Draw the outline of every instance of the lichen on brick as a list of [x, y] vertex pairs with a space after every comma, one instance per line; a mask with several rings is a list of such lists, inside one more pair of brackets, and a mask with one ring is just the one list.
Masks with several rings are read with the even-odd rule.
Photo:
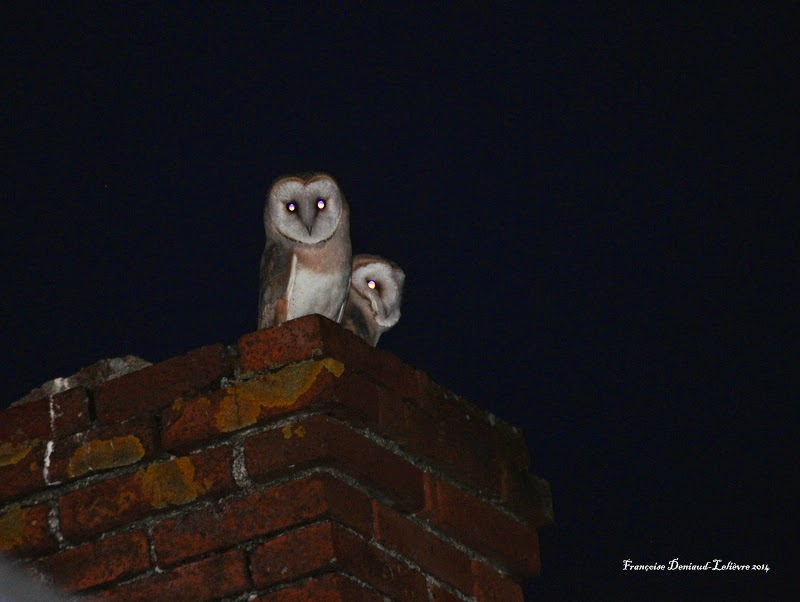
[[304, 437], [306, 433], [305, 426], [302, 424], [293, 429], [291, 424], [287, 424], [282, 428], [282, 432], [284, 439], [289, 439], [295, 436], [300, 438]]
[[129, 465], [141, 460], [145, 454], [145, 450], [140, 440], [135, 435], [127, 435], [105, 440], [99, 440], [91, 441], [75, 450], [69, 461], [68, 470], [68, 476], [73, 477], [82, 475], [92, 470], [99, 470]]
[[165, 462], [154, 464], [138, 473], [141, 483], [142, 492], [152, 506], [159, 508], [173, 504], [177, 504], [192, 500], [205, 493], [210, 489], [210, 484], [195, 480], [195, 469], [194, 465], [189, 457], [182, 457]]
[[14, 549], [24, 543], [25, 537], [25, 528], [26, 524], [27, 510], [22, 508], [17, 504], [13, 504], [6, 513], [0, 515], [0, 550], [7, 551]]
[[0, 467], [17, 464], [21, 461], [39, 444], [39, 440], [32, 440], [26, 442], [17, 444], [9, 442], [0, 444]]
[[326, 358], [321, 360], [311, 360], [289, 365], [275, 373], [262, 376], [226, 388], [226, 395], [222, 400], [215, 416], [215, 425], [221, 432], [228, 432], [256, 423], [263, 408], [286, 407], [295, 403], [314, 383], [323, 369], [339, 378], [344, 370], [344, 364], [331, 358]]

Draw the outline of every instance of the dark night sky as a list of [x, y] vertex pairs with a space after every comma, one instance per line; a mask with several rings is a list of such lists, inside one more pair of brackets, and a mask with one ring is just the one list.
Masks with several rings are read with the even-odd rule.
[[[797, 210], [787, 213], [786, 176], [797, 170], [797, 106], [797, 12], [755, 8], [661, 13], [578, 8], [496, 12], [486, 9], [344, 10], [327, 8], [237, 9], [215, 4], [197, 8], [115, 8], [26, 10], [3, 18], [2, 46], [2, 398], [7, 403], [52, 377], [68, 375], [98, 359], [132, 353], [156, 362], [214, 342], [232, 343], [256, 326], [258, 264], [264, 241], [262, 214], [265, 193], [274, 177], [296, 170], [324, 170], [336, 176], [350, 202], [353, 251], [378, 253], [401, 264], [407, 273], [402, 320], [380, 344], [471, 401], [524, 428], [537, 470], [552, 485], [557, 524], [542, 531], [542, 576], [526, 589], [538, 599], [762, 598], [794, 572], [780, 548], [798, 532], [788, 520], [789, 483], [796, 478], [797, 419], [791, 412], [789, 338], [798, 325], [788, 283], [797, 276]], [[677, 557], [682, 562], [770, 563], [770, 573], [623, 573], [621, 561], [666, 562]]]

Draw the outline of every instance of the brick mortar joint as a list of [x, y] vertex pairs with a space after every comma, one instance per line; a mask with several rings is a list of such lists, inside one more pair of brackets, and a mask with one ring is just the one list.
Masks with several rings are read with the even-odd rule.
[[51, 500], [48, 504], [47, 522], [49, 531], [57, 540], [60, 549], [64, 548], [67, 544], [60, 528], [60, 518], [58, 510], [58, 505], [55, 500]]
[[475, 602], [475, 598], [473, 596], [465, 594], [450, 585], [429, 577], [426, 580], [428, 587], [428, 592], [429, 602], [433, 602], [433, 591], [430, 585], [432, 585], [445, 590], [452, 595], [465, 602]]

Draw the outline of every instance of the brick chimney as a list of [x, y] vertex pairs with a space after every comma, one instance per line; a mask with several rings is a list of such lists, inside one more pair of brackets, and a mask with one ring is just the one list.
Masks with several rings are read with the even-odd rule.
[[10, 408], [0, 414], [0, 548], [22, 566], [59, 589], [98, 600], [193, 601], [227, 599], [269, 601], [333, 600], [354, 601], [407, 600], [414, 601], [523, 600], [517, 581], [538, 574], [540, 567], [537, 529], [553, 521], [548, 483], [530, 474], [531, 458], [519, 431], [437, 385], [424, 374], [320, 316], [308, 316], [242, 337], [236, 346], [210, 345], [92, 387], [79, 387]]

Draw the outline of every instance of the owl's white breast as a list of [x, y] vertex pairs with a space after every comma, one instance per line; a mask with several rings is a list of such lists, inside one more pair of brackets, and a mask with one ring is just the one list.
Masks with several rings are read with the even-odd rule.
[[287, 321], [292, 319], [311, 314], [321, 314], [333, 320], [339, 319], [341, 310], [344, 303], [347, 291], [347, 281], [340, 272], [324, 273], [311, 269], [294, 255], [292, 259], [292, 270], [287, 291]]

